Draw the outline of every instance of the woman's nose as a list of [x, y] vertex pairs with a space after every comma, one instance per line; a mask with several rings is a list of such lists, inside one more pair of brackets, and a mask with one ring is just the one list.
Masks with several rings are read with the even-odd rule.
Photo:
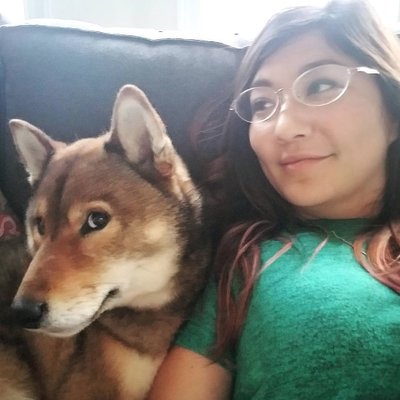
[[281, 94], [280, 104], [275, 119], [275, 123], [273, 127], [273, 133], [278, 140], [283, 141], [288, 141], [308, 136], [311, 133], [312, 129], [311, 123], [309, 119], [309, 110], [306, 110], [304, 105], [301, 104], [293, 98], [293, 96], [286, 94]]

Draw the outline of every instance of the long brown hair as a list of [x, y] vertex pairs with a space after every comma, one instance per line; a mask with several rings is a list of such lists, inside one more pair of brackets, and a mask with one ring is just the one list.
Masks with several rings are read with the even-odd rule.
[[[215, 130], [210, 130], [212, 147], [220, 149], [208, 163], [208, 179], [206, 183], [211, 198], [216, 199], [214, 208], [219, 216], [215, 221], [223, 227], [224, 232], [217, 248], [215, 259], [215, 275], [218, 285], [217, 337], [213, 354], [218, 357], [236, 346], [246, 314], [260, 266], [260, 241], [277, 237], [286, 226], [305, 225], [308, 221], [301, 220], [291, 205], [276, 192], [263, 173], [256, 157], [249, 144], [248, 124], [243, 122], [232, 112], [228, 112], [221, 135], [215, 135]], [[238, 72], [234, 90], [233, 98], [249, 86], [262, 63], [280, 47], [300, 34], [313, 30], [321, 32], [328, 42], [363, 65], [380, 70], [379, 85], [386, 109], [400, 128], [400, 47], [396, 38], [390, 30], [385, 29], [368, 5], [362, 0], [346, 1], [332, 0], [324, 7], [301, 6], [286, 10], [274, 16], [268, 23], [245, 54]], [[386, 165], [386, 181], [379, 212], [363, 235], [358, 238], [354, 246], [356, 255], [362, 265], [379, 280], [396, 291], [400, 290], [400, 130], [396, 139], [388, 149]], [[238, 291], [233, 293], [232, 284], [239, 276], [241, 285]], [[368, 246], [368, 260], [362, 256], [362, 247], [366, 242]]]

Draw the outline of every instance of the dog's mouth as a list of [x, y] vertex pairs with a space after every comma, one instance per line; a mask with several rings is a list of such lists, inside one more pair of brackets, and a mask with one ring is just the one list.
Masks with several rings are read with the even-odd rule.
[[97, 309], [92, 316], [83, 320], [76, 324], [69, 326], [59, 326], [51, 324], [44, 324], [37, 330], [52, 336], [61, 337], [68, 337], [77, 334], [88, 326], [99, 317], [102, 313], [108, 309], [109, 302], [113, 299], [118, 296], [120, 292], [118, 288], [115, 288], [109, 291], [108, 291]]
[[113, 299], [119, 295], [119, 289], [117, 288], [113, 288], [115, 289], [110, 290], [104, 298], [95, 314], [93, 315], [92, 320], [93, 321], [97, 319], [101, 313], [107, 309], [107, 305], [109, 302], [109, 301]]

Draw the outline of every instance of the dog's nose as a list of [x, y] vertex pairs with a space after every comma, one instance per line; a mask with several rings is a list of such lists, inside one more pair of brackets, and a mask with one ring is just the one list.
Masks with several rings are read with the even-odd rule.
[[47, 303], [28, 298], [19, 298], [14, 300], [11, 306], [11, 311], [13, 315], [13, 321], [17, 324], [24, 328], [33, 329], [37, 329], [40, 327], [40, 323], [48, 309]]

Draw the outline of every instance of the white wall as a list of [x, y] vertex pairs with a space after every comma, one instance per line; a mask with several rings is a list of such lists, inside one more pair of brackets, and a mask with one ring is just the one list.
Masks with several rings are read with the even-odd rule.
[[[198, 24], [201, 30], [206, 29], [209, 31], [217, 32], [224, 29], [230, 32], [238, 32], [242, 36], [251, 38], [255, 36], [262, 28], [270, 17], [275, 13], [285, 8], [301, 5], [306, 5], [323, 6], [329, 0], [281, 0], [277, 1], [269, 0], [200, 0], [200, 4], [198, 17], [199, 19]], [[387, 24], [394, 29], [397, 29], [400, 18], [400, 0], [369, 0], [369, 2], [385, 22]]]
[[25, 9], [27, 18], [54, 18], [74, 20], [89, 22], [107, 27], [124, 27], [147, 28], [170, 30], [178, 29], [178, 0], [24, 0]]
[[24, 21], [25, 17], [24, 15], [23, 0], [0, 0], [0, 12], [1, 14], [8, 22], [19, 23]]
[[[166, 30], [181, 30], [189, 32], [195, 32], [212, 36], [217, 33], [231, 35], [237, 32], [241, 37], [250, 39], [257, 34], [271, 14], [284, 7], [302, 4], [323, 4], [328, 0], [172, 0], [0, 0], [0, 11], [12, 22], [19, 22], [23, 17], [23, 5], [26, 18], [54, 18], [75, 20], [93, 23], [108, 27], [127, 27]], [[398, 22], [400, 18], [400, 0], [369, 0], [387, 23], [394, 29], [399, 29]]]

